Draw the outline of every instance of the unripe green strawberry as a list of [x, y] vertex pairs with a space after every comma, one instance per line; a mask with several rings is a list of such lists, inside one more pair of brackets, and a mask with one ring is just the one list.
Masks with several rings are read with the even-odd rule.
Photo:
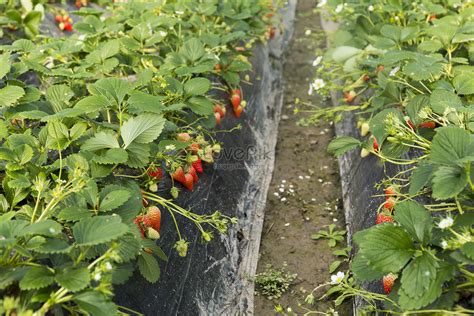
[[361, 158], [363, 158], [367, 157], [370, 153], [370, 151], [364, 148], [361, 149], [361, 155], [360, 153]]
[[368, 133], [370, 129], [370, 125], [366, 122], [365, 122], [361, 124], [360, 130], [361, 136], [366, 136]]
[[147, 238], [155, 240], [160, 238], [160, 236], [159, 232], [152, 228], [153, 227], [148, 227], [146, 230], [146, 236]]

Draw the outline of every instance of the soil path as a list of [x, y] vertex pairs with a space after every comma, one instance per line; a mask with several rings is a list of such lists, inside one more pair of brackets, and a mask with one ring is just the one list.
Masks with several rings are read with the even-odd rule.
[[[312, 64], [317, 52], [324, 49], [325, 41], [319, 21], [319, 15], [313, 11], [317, 2], [313, 0], [299, 0], [298, 4], [294, 38], [287, 55], [284, 67], [284, 107], [280, 124], [276, 154], [275, 168], [267, 200], [258, 267], [258, 272], [263, 272], [268, 264], [278, 269], [285, 265], [288, 272], [299, 274], [289, 289], [280, 299], [271, 301], [260, 295], [255, 296], [255, 316], [274, 315], [277, 303], [286, 309], [290, 307], [299, 315], [304, 313], [298, 306], [298, 302], [303, 303], [307, 294], [318, 285], [330, 280], [329, 265], [335, 258], [332, 254], [333, 248], [329, 248], [326, 240], [312, 240], [310, 235], [335, 223], [338, 230], [345, 228], [343, 212], [339, 203], [340, 189], [337, 161], [326, 153], [326, 148], [333, 135], [333, 127], [327, 123], [309, 127], [297, 126], [297, 122], [304, 116], [292, 114], [296, 103], [310, 103], [325, 107], [327, 103], [317, 96], [308, 96], [309, 81], [314, 77], [315, 69]], [[313, 309], [325, 312], [331, 307], [331, 302], [316, 302]]]

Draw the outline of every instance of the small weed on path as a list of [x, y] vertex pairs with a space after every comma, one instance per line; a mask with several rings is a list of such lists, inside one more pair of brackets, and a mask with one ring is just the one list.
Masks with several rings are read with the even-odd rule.
[[263, 295], [269, 300], [276, 299], [280, 298], [282, 294], [288, 290], [291, 284], [297, 276], [297, 274], [293, 274], [287, 271], [286, 270], [286, 265], [285, 263], [281, 269], [274, 269], [271, 265], [267, 265], [265, 271], [256, 275], [255, 280], [257, 287], [257, 293]]

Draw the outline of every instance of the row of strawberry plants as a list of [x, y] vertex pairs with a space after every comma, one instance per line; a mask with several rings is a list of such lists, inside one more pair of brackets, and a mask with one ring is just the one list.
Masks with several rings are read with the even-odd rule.
[[[158, 259], [166, 261], [166, 256], [157, 244], [161, 225], [161, 211], [167, 211], [167, 218], [175, 224], [178, 237], [174, 247], [180, 256], [186, 256], [188, 243], [180, 231], [177, 216], [194, 222], [205, 243], [213, 238], [213, 231], [225, 233], [228, 225], [236, 220], [216, 211], [210, 214], [197, 214], [174, 203], [182, 187], [192, 191], [208, 164], [212, 163], [221, 146], [214, 137], [230, 103], [235, 116], [239, 117], [246, 105], [240, 88], [242, 73], [251, 70], [249, 58], [254, 43], [266, 40], [275, 33], [271, 25], [274, 9], [268, 2], [255, 0], [134, 2], [109, 4], [100, 9], [84, 6], [71, 14], [81, 18], [74, 22], [62, 8], [40, 1], [23, 0], [0, 3], [0, 24], [3, 43], [0, 47], [0, 164], [2, 181], [0, 192], [0, 293], [0, 312], [8, 315], [62, 313], [104, 315], [133, 312], [112, 302], [114, 285], [125, 283], [137, 268], [148, 282], [158, 282], [160, 271]], [[68, 36], [56, 37], [39, 35], [41, 20], [53, 16], [57, 23], [71, 23]], [[31, 14], [39, 20], [33, 25], [25, 22]]]
[[[474, 275], [471, 268], [474, 261], [473, 217], [474, 203], [474, 50], [474, 7], [471, 1], [449, 0], [414, 1], [398, 0], [338, 2], [329, 0], [318, 2], [323, 15], [340, 23], [338, 31], [331, 37], [333, 43], [325, 55], [314, 60], [318, 76], [310, 85], [309, 92], [328, 96], [331, 91], [340, 91], [339, 105], [330, 109], [313, 109], [311, 117], [301, 123], [306, 124], [314, 123], [323, 118], [340, 120], [346, 112], [355, 111], [361, 138], [342, 136], [330, 142], [328, 150], [338, 156], [359, 147], [362, 158], [375, 154], [381, 164], [393, 164], [402, 166], [402, 171], [387, 176], [376, 186], [387, 199], [377, 208], [376, 225], [356, 233], [353, 237], [357, 250], [348, 273], [339, 272], [327, 294], [337, 294], [337, 305], [349, 297], [359, 297], [366, 301], [369, 311], [438, 313], [445, 314], [472, 314], [472, 296], [474, 289]], [[364, 281], [382, 280], [386, 295], [369, 292], [362, 287]]]

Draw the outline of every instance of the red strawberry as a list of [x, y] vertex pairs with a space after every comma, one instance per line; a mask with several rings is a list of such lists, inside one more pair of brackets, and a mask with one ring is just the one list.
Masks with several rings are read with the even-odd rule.
[[145, 236], [145, 232], [141, 224], [142, 224], [143, 218], [143, 216], [139, 215], [132, 221], [137, 225], [137, 226], [140, 232], [142, 238], [146, 237]]
[[397, 276], [391, 273], [388, 273], [390, 274], [384, 276], [383, 279], [383, 285], [385, 293], [388, 294], [390, 293], [395, 281], [397, 278]]
[[377, 65], [376, 72], [376, 73], [380, 72], [384, 70], [384, 66], [383, 65], [379, 65], [378, 67]]
[[434, 129], [436, 127], [436, 123], [432, 121], [426, 121], [428, 122], [423, 122], [419, 124], [420, 129], [421, 128], [425, 128]]
[[276, 33], [276, 27], [272, 26], [271, 28], [270, 26], [268, 33], [269, 31], [269, 38], [272, 39], [275, 37]]
[[239, 105], [238, 107], [234, 109], [234, 115], [238, 118], [240, 117], [243, 110], [243, 107]]
[[216, 120], [216, 124], [219, 125], [221, 124], [221, 115], [217, 112], [215, 112], [214, 115]]
[[191, 152], [196, 153], [199, 151], [200, 147], [201, 146], [197, 143], [192, 143], [188, 148]]
[[432, 21], [437, 19], [437, 16], [435, 15], [430, 15], [428, 18], [429, 21]]
[[230, 99], [231, 103], [234, 108], [234, 109], [238, 107], [239, 106], [241, 102], [241, 98], [240, 95], [236, 94], [233, 94]]
[[413, 130], [415, 129], [415, 127], [413, 123], [410, 119], [406, 119], [408, 120], [406, 121], [410, 128]]
[[344, 92], [344, 99], [346, 103], [352, 103], [352, 102], [355, 98], [358, 95], [354, 92], [356, 91], [350, 90], [352, 91], [346, 92], [348, 91]]
[[147, 172], [149, 176], [153, 178], [160, 179], [163, 177], [163, 173], [162, 169], [158, 167], [153, 167], [155, 168], [149, 168]]
[[387, 215], [380, 213], [378, 213], [375, 222], [376, 225], [387, 222], [394, 222], [394, 220], [392, 216], [391, 215]]
[[65, 22], [64, 25], [64, 30], [68, 32], [72, 32], [73, 30], [72, 24], [69, 22]]
[[185, 182], [183, 183], [186, 188], [191, 191], [193, 191], [194, 177], [189, 173], [185, 175]]
[[150, 226], [154, 229], [159, 232], [160, 231], [161, 223], [161, 212], [158, 207], [154, 206], [150, 207], [146, 215], [149, 220], [150, 224], [149, 226]]
[[186, 179], [184, 171], [182, 167], [180, 167], [172, 174], [172, 178], [177, 181], [184, 184], [186, 181]]
[[222, 65], [219, 63], [214, 66], [214, 70], [218, 73], [220, 73], [222, 69]]
[[379, 147], [376, 139], [374, 136], [373, 141], [373, 147], [375, 151], [378, 151]]
[[366, 74], [363, 76], [363, 80], [366, 82], [370, 80], [370, 78], [368, 74]]
[[392, 198], [388, 198], [384, 204], [384, 208], [389, 209], [387, 210], [391, 210], [394, 206], [396, 201]]
[[146, 215], [144, 215], [143, 218], [142, 223], [145, 228], [150, 227], [152, 226], [152, 222], [150, 218]]
[[226, 112], [226, 111], [225, 107], [223, 107], [219, 104], [215, 104], [214, 107], [214, 111], [215, 113], [219, 113], [221, 118], [225, 116]]
[[192, 163], [193, 168], [198, 172], [201, 173], [203, 173], [203, 169], [202, 162], [200, 158], [198, 158], [198, 160]]
[[178, 133], [177, 136], [177, 140], [181, 142], [188, 142], [191, 138], [191, 136], [187, 133]]
[[63, 17], [61, 15], [57, 15], [55, 16], [55, 20], [58, 24], [59, 23], [63, 22]]
[[192, 175], [193, 179], [194, 182], [196, 183], [199, 179], [197, 174], [196, 171], [193, 166], [190, 166], [189, 171], [188, 169], [188, 173]]
[[387, 199], [391, 196], [395, 196], [396, 194], [396, 193], [395, 189], [391, 186], [390, 186], [385, 189], [385, 194]]
[[233, 95], [235, 94], [239, 96], [241, 96], [241, 90], [239, 89], [233, 89], [232, 91], [231, 89], [231, 94]]

